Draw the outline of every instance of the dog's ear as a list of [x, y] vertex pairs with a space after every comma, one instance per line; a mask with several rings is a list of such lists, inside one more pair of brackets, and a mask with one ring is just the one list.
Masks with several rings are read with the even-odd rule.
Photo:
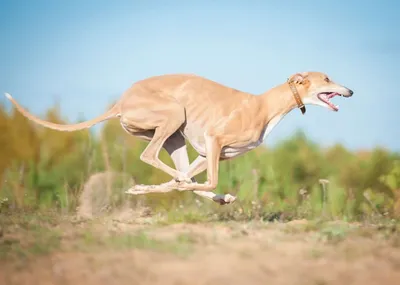
[[308, 73], [297, 73], [293, 75], [289, 78], [289, 81], [297, 84], [303, 84], [307, 82], [308, 80]]

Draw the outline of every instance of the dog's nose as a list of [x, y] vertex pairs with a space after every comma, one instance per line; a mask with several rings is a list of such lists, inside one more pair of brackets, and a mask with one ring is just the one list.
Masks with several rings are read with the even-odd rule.
[[350, 95], [348, 96], [352, 96], [353, 95], [353, 91], [350, 89], [349, 88], [349, 93]]

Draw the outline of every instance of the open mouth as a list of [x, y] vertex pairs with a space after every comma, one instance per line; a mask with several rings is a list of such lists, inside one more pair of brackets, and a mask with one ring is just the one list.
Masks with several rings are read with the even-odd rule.
[[336, 96], [343, 96], [339, 93], [333, 92], [322, 92], [318, 94], [317, 95], [318, 99], [319, 99], [330, 107], [332, 110], [337, 111], [339, 110], [339, 106], [332, 103], [330, 100], [331, 99]]

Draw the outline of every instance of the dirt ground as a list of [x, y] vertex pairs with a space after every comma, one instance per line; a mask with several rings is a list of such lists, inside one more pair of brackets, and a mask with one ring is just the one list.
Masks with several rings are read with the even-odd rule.
[[297, 284], [338, 284], [342, 285], [361, 284], [400, 284], [400, 233], [390, 228], [368, 227], [356, 224], [334, 223], [317, 224], [300, 220], [287, 223], [233, 222], [221, 222], [186, 224], [154, 224], [150, 222], [126, 223], [113, 220], [100, 220], [93, 222], [74, 222], [40, 223], [42, 227], [32, 223], [3, 223], [0, 240], [3, 256], [0, 260], [0, 285], [25, 284], [66, 284], [80, 285], [145, 284], [180, 285], [221, 284], [242, 285], [246, 283], [255, 284]]

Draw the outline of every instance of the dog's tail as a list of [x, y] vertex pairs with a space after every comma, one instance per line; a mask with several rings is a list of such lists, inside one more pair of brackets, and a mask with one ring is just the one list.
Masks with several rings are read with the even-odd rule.
[[30, 120], [38, 124], [51, 129], [61, 131], [66, 131], [70, 132], [75, 131], [86, 129], [98, 123], [115, 117], [119, 114], [118, 109], [118, 105], [117, 104], [100, 116], [91, 120], [75, 124], [71, 124], [67, 125], [59, 124], [54, 123], [43, 120], [31, 114], [26, 110], [18, 103], [13, 99], [11, 95], [5, 92], [5, 95], [13, 104], [20, 113]]

